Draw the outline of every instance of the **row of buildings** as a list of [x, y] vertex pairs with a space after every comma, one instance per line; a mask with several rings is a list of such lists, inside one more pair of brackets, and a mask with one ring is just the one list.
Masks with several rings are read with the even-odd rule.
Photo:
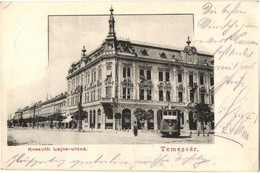
[[[196, 130], [198, 127], [198, 122], [194, 117], [194, 107], [196, 103], [204, 103], [209, 105], [214, 113], [214, 57], [212, 55], [198, 51], [191, 43], [188, 36], [184, 49], [176, 49], [147, 44], [145, 44], [117, 38], [115, 30], [115, 22], [112, 7], [109, 19], [109, 31], [107, 36], [102, 44], [92, 52], [88, 53], [84, 46], [82, 50], [82, 55], [77, 62], [73, 63], [68, 70], [67, 81], [67, 92], [44, 102], [40, 102], [30, 107], [26, 107], [16, 113], [17, 115], [23, 112], [23, 118], [36, 115], [47, 116], [56, 111], [61, 111], [64, 116], [69, 117], [64, 120], [67, 128], [73, 116], [79, 110], [78, 106], [79, 102], [86, 113], [86, 117], [83, 121], [83, 129], [130, 129], [136, 119], [134, 113], [137, 109], [141, 109], [150, 114], [149, 119], [143, 122], [143, 126], [148, 129], [158, 130], [160, 125], [161, 113], [163, 107], [168, 106], [177, 108], [180, 112], [181, 120], [181, 128], [188, 130]], [[214, 121], [210, 124], [213, 128]], [[77, 89], [81, 87], [81, 92]]]

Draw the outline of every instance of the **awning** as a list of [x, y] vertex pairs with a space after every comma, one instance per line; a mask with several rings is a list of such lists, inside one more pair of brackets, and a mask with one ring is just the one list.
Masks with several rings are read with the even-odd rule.
[[71, 117], [68, 117], [61, 122], [63, 123], [68, 123], [73, 120]]

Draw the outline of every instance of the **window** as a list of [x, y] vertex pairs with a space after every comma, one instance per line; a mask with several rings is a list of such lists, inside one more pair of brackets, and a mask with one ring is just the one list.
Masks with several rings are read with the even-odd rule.
[[211, 95], [211, 103], [214, 104], [214, 95]]
[[140, 100], [144, 100], [144, 89], [140, 89], [140, 93], [139, 94]]
[[141, 68], [139, 72], [140, 76], [140, 79], [144, 79], [145, 78], [144, 74], [144, 70], [142, 69]]
[[212, 77], [210, 77], [210, 85], [213, 86], [214, 84], [214, 78]]
[[166, 81], [169, 81], [170, 76], [169, 78], [169, 72], [166, 72]]
[[147, 89], [147, 100], [152, 100], [152, 94], [151, 89]]
[[126, 76], [126, 69], [127, 68], [123, 67], [123, 78], [127, 77]]
[[98, 100], [101, 100], [101, 89], [98, 89]]
[[170, 99], [170, 91], [166, 91], [166, 101], [168, 101], [169, 103]]
[[96, 80], [96, 71], [94, 71], [94, 83]]
[[74, 106], [74, 97], [72, 97], [71, 100], [71, 105]]
[[112, 96], [112, 87], [106, 87], [106, 96], [107, 98], [111, 98]]
[[147, 70], [147, 80], [151, 80], [151, 70]]
[[130, 99], [131, 93], [130, 92], [130, 88], [124, 87], [123, 88], [123, 99]]
[[204, 77], [201, 73], [200, 78], [200, 85], [204, 85]]
[[95, 96], [96, 94], [94, 89], [93, 94], [93, 101], [97, 100], [96, 99]]
[[123, 99], [126, 99], [126, 88], [124, 86], [123, 91]]
[[182, 92], [178, 92], [178, 98], [179, 102], [183, 102], [183, 96]]
[[75, 96], [75, 100], [73, 101], [75, 101], [74, 105], [76, 105], [77, 101], [77, 96]]
[[193, 75], [190, 74], [189, 77], [189, 82], [190, 86], [193, 86]]
[[163, 90], [159, 90], [159, 101], [163, 101], [164, 100], [163, 97]]
[[87, 92], [87, 102], [89, 102], [89, 92]]
[[201, 103], [205, 103], [205, 99], [204, 94], [200, 94], [200, 97]]
[[130, 88], [128, 88], [126, 89], [127, 93], [127, 97], [125, 98], [130, 99], [131, 93], [130, 92]]
[[182, 82], [182, 74], [180, 73], [178, 73], [178, 82]]
[[127, 68], [127, 77], [130, 77], [130, 68]]
[[194, 102], [194, 93], [192, 92], [190, 92], [190, 101], [193, 102]]
[[98, 73], [98, 79], [101, 80], [102, 78], [102, 68], [99, 68]]
[[123, 67], [123, 78], [130, 77], [131, 71], [129, 67]]
[[159, 81], [163, 81], [163, 72], [159, 72]]

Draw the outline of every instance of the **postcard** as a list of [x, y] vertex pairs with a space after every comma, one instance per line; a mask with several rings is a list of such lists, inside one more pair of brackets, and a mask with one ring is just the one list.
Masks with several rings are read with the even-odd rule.
[[103, 2], [4, 2], [0, 3], [1, 45], [1, 111], [1, 153], [2, 169], [11, 170], [42, 170], [135, 171], [259, 171], [259, 94], [258, 57], [259, 17], [258, 1], [173, 1], [129, 2], [105, 1]]

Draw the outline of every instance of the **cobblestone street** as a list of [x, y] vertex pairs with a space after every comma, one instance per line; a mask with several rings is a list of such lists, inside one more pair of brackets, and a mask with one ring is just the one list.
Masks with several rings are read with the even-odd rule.
[[184, 133], [182, 132], [180, 137], [176, 138], [168, 137], [162, 137], [158, 132], [152, 131], [147, 131], [145, 132], [139, 131], [137, 138], [133, 135], [132, 131], [126, 132], [108, 130], [104, 131], [93, 131], [79, 132], [75, 130], [68, 129], [64, 130], [54, 129], [43, 129], [21, 128], [12, 128], [8, 130], [8, 145], [55, 145], [86, 144], [149, 144], [172, 143], [182, 143], [184, 144], [189, 143], [193, 144], [208, 143], [214, 143], [214, 136], [212, 135], [203, 137], [203, 135], [197, 136], [197, 134], [193, 134], [191, 138], [189, 133]]

